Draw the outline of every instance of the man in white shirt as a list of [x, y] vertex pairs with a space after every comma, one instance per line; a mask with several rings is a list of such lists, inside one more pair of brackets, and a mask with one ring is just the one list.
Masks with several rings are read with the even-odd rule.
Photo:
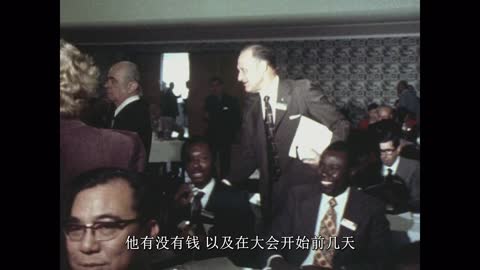
[[420, 162], [416, 160], [410, 159], [400, 156], [400, 151], [401, 151], [399, 134], [390, 130], [386, 130], [380, 135], [379, 142], [380, 158], [382, 162], [381, 174], [385, 177], [389, 175], [389, 174], [398, 178], [405, 184], [408, 189], [409, 195], [408, 204], [411, 211], [417, 212], [419, 211], [420, 197]]
[[284, 176], [293, 171], [301, 174], [308, 171], [309, 164], [318, 162], [318, 158], [301, 160], [289, 157], [289, 150], [302, 115], [326, 126], [333, 134], [332, 141], [345, 140], [348, 136], [350, 125], [348, 121], [334, 105], [330, 103], [320, 89], [314, 89], [308, 80], [292, 80], [280, 78], [277, 73], [276, 58], [273, 49], [257, 44], [244, 47], [240, 53], [237, 64], [238, 73], [238, 79], [244, 86], [247, 93], [244, 104], [241, 132], [241, 152], [237, 155], [233, 155], [229, 174], [225, 178], [233, 184], [237, 185], [247, 180], [257, 168], [260, 173], [259, 189], [261, 198], [262, 216], [265, 229], [279, 210], [290, 187], [302, 183]]
[[186, 141], [182, 148], [182, 159], [191, 183], [182, 184], [178, 189], [174, 197], [174, 204], [170, 218], [171, 222], [170, 227], [173, 232], [178, 232], [185, 237], [196, 235], [200, 239], [200, 250], [194, 254], [195, 259], [200, 259], [223, 256], [228, 256], [234, 263], [246, 265], [249, 258], [250, 251], [244, 251], [217, 248], [206, 250], [206, 237], [212, 239], [217, 238], [217, 245], [221, 246], [224, 240], [222, 236], [229, 237], [234, 240], [238, 237], [253, 237], [254, 231], [254, 215], [250, 206], [248, 194], [242, 191], [236, 190], [215, 179], [212, 175], [213, 169], [212, 149], [205, 138], [195, 137]]
[[108, 99], [116, 106], [111, 125], [113, 129], [127, 130], [135, 132], [139, 135], [144, 145], [148, 157], [150, 152], [152, 132], [149, 107], [146, 101], [140, 98], [141, 88], [139, 83], [140, 77], [137, 65], [128, 61], [122, 61], [113, 65], [109, 70], [107, 80], [105, 84]]
[[[390, 241], [391, 235], [388, 222], [385, 215], [385, 207], [380, 201], [361, 192], [349, 187], [350, 168], [349, 153], [347, 146], [344, 142], [334, 142], [322, 154], [318, 167], [317, 185], [308, 185], [298, 186], [290, 191], [284, 211], [273, 221], [271, 236], [280, 242], [277, 250], [265, 251], [268, 256], [266, 269], [388, 269], [391, 245]], [[298, 248], [298, 239], [305, 239], [311, 244]], [[285, 247], [286, 237], [292, 237], [293, 244]], [[314, 238], [321, 239], [316, 242], [318, 248], [314, 248]]]

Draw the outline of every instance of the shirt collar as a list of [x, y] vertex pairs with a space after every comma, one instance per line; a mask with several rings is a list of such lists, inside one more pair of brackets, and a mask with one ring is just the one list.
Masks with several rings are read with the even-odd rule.
[[400, 156], [397, 156], [396, 160], [395, 161], [392, 165], [393, 166], [387, 166], [383, 165], [382, 168], [383, 166], [383, 174], [385, 177], [388, 173], [388, 169], [391, 169], [392, 170], [392, 174], [395, 174], [397, 170], [399, 164]]
[[[336, 203], [337, 201], [337, 205], [341, 203], [345, 202], [348, 197], [348, 195], [350, 191], [350, 187], [347, 187], [347, 188], [344, 192], [340, 194], [335, 197], [334, 196]], [[325, 200], [327, 202], [333, 197], [326, 194], [322, 194], [322, 201]]]
[[278, 88], [279, 83], [279, 79], [278, 75], [275, 75], [275, 76], [271, 82], [264, 88], [259, 91], [259, 93], [261, 97], [262, 102], [263, 102], [263, 98], [268, 95], [270, 98], [270, 103], [274, 102], [275, 103], [277, 102]]
[[209, 196], [211, 193], [215, 185], [215, 182], [213, 178], [212, 178], [208, 184], [206, 186], [201, 189], [194, 186], [192, 189], [194, 196], [200, 191], [204, 193], [205, 195], [203, 196]]
[[117, 107], [115, 111], [114, 116], [117, 116], [120, 111], [129, 104], [135, 101], [140, 99], [139, 95], [135, 95], [131, 96], [126, 99]]

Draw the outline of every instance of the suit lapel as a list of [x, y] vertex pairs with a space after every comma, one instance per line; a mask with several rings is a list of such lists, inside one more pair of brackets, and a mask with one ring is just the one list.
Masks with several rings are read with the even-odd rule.
[[[339, 232], [336, 239], [339, 246], [342, 247], [342, 241], [345, 241], [346, 237], [351, 237], [349, 238], [355, 240], [359, 229], [359, 222], [362, 218], [362, 214], [366, 211], [363, 208], [363, 201], [358, 198], [356, 191], [351, 188], [350, 191], [349, 197], [348, 197], [343, 216], [340, 220]], [[355, 231], [342, 225], [342, 220], [345, 219], [354, 223], [355, 223], [356, 227]], [[350, 251], [349, 247], [344, 249], [341, 249], [336, 251], [335, 259], [338, 263], [339, 258], [338, 256], [342, 257], [341, 253], [342, 254]]]
[[299, 217], [302, 217], [303, 224], [302, 228], [306, 228], [304, 234], [307, 235], [313, 236], [315, 234], [316, 222], [317, 222], [318, 210], [320, 206], [321, 198], [321, 194], [320, 192], [316, 192], [316, 194], [309, 200], [305, 200], [301, 208], [306, 212], [300, 214]]
[[286, 110], [282, 110], [276, 109], [275, 128], [275, 132], [278, 128], [278, 127], [284, 118], [288, 111], [290, 107], [291, 96], [291, 92], [292, 88], [286, 83], [284, 81], [280, 80], [278, 89], [277, 100], [276, 102], [279, 103], [283, 104], [286, 106]]
[[396, 175], [400, 176], [402, 179], [406, 177], [407, 173], [406, 170], [405, 163], [402, 157], [399, 156], [399, 163], [397, 168]]

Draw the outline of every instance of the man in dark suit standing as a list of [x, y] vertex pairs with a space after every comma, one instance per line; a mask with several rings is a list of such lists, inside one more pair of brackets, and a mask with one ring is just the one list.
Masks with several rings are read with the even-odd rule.
[[182, 184], [177, 190], [174, 197], [174, 203], [170, 218], [170, 230], [174, 232], [178, 231], [186, 237], [190, 235], [198, 236], [200, 240], [200, 250], [194, 255], [194, 259], [202, 259], [211, 257], [228, 256], [234, 263], [245, 265], [251, 263], [251, 258], [248, 258], [250, 251], [234, 250], [214, 248], [207, 250], [205, 241], [207, 236], [216, 240], [219, 248], [224, 242], [223, 237], [231, 237], [232, 241], [239, 237], [253, 237], [254, 231], [254, 215], [249, 203], [248, 193], [236, 190], [213, 178], [212, 173], [213, 165], [212, 150], [206, 139], [195, 137], [185, 142], [182, 148], [182, 157], [187, 173], [191, 180], [191, 184]]
[[324, 125], [333, 132], [332, 141], [345, 140], [349, 132], [350, 124], [334, 105], [328, 102], [326, 96], [319, 90], [311, 89], [309, 80], [288, 80], [280, 79], [277, 74], [275, 56], [271, 49], [260, 45], [251, 45], [244, 48], [239, 55], [237, 67], [239, 71], [238, 78], [244, 85], [247, 95], [244, 106], [241, 133], [241, 153], [233, 157], [230, 171], [226, 179], [234, 184], [244, 181], [258, 168], [260, 172], [260, 179], [259, 186], [264, 226], [268, 226], [272, 218], [280, 207], [289, 186], [302, 183], [292, 178], [281, 177], [287, 172], [296, 171], [301, 174], [307, 172], [309, 166], [304, 163], [318, 163], [318, 156], [311, 160], [302, 160], [288, 157], [289, 149], [299, 123], [300, 115], [308, 117]]
[[[271, 250], [264, 252], [267, 258], [267, 269], [388, 269], [391, 262], [391, 232], [385, 214], [385, 207], [382, 202], [361, 192], [349, 187], [350, 167], [350, 159], [347, 145], [343, 142], [334, 142], [322, 154], [318, 167], [317, 183], [312, 185], [296, 186], [289, 192], [286, 207], [282, 210], [281, 214], [274, 219], [271, 236], [280, 241], [278, 250]], [[279, 249], [287, 242], [281, 237], [292, 237], [294, 243], [298, 237], [311, 240], [310, 245], [302, 248], [296, 248], [295, 243], [288, 248]]]
[[224, 178], [230, 167], [230, 161], [231, 147], [240, 128], [241, 120], [240, 109], [238, 101], [233, 97], [224, 92], [222, 79], [218, 77], [214, 77], [210, 79], [211, 94], [205, 99], [205, 106], [206, 118], [208, 122], [207, 137], [213, 148], [213, 156], [214, 160], [220, 159], [219, 160], [220, 173], [219, 178]]
[[140, 137], [145, 147], [147, 158], [150, 152], [152, 132], [148, 102], [140, 98], [141, 87], [139, 83], [140, 77], [137, 65], [128, 61], [122, 61], [113, 65], [108, 72], [108, 77], [105, 85], [107, 92], [108, 99], [114, 103], [116, 107], [113, 118], [111, 127], [114, 129], [125, 130], [136, 132]]

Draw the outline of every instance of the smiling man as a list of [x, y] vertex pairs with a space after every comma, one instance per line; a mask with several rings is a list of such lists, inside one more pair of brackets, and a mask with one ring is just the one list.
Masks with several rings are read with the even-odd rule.
[[140, 244], [140, 238], [151, 237], [153, 243], [159, 232], [159, 227], [155, 217], [160, 215], [152, 188], [148, 186], [146, 180], [139, 174], [120, 169], [96, 169], [78, 176], [73, 182], [68, 202], [69, 213], [65, 217], [63, 227], [66, 238], [66, 246], [70, 265], [73, 270], [93, 269], [100, 270], [137, 270], [147, 269], [148, 260], [142, 256], [144, 248], [140, 246], [129, 248], [127, 246], [128, 239], [135, 237]]
[[350, 163], [349, 150], [344, 142], [339, 141], [332, 144], [323, 152], [317, 170], [317, 185], [305, 185], [295, 187], [289, 194], [286, 205], [286, 209], [274, 220], [272, 228], [272, 236], [279, 240], [283, 237], [290, 236], [311, 239], [323, 239], [323, 248], [313, 248], [313, 241], [308, 249], [285, 249], [275, 254], [270, 253], [266, 265], [272, 269], [292, 269], [300, 267], [307, 269], [389, 269], [390, 247], [391, 236], [388, 222], [385, 215], [385, 206], [376, 199], [349, 187]]
[[194, 254], [194, 259], [201, 259], [222, 256], [228, 256], [236, 265], [247, 266], [252, 262], [248, 251], [242, 251], [226, 249], [214, 249], [206, 250], [204, 241], [207, 236], [212, 238], [217, 237], [219, 248], [222, 244], [223, 236], [233, 239], [240, 237], [251, 237], [254, 233], [254, 215], [250, 207], [248, 193], [236, 190], [215, 179], [212, 175], [213, 169], [212, 149], [205, 138], [194, 137], [184, 143], [182, 150], [182, 159], [188, 175], [191, 180], [191, 184], [184, 183], [178, 188], [174, 198], [175, 204], [174, 209], [170, 211], [173, 231], [179, 231], [182, 236], [193, 235], [198, 236], [200, 241], [200, 251]]

